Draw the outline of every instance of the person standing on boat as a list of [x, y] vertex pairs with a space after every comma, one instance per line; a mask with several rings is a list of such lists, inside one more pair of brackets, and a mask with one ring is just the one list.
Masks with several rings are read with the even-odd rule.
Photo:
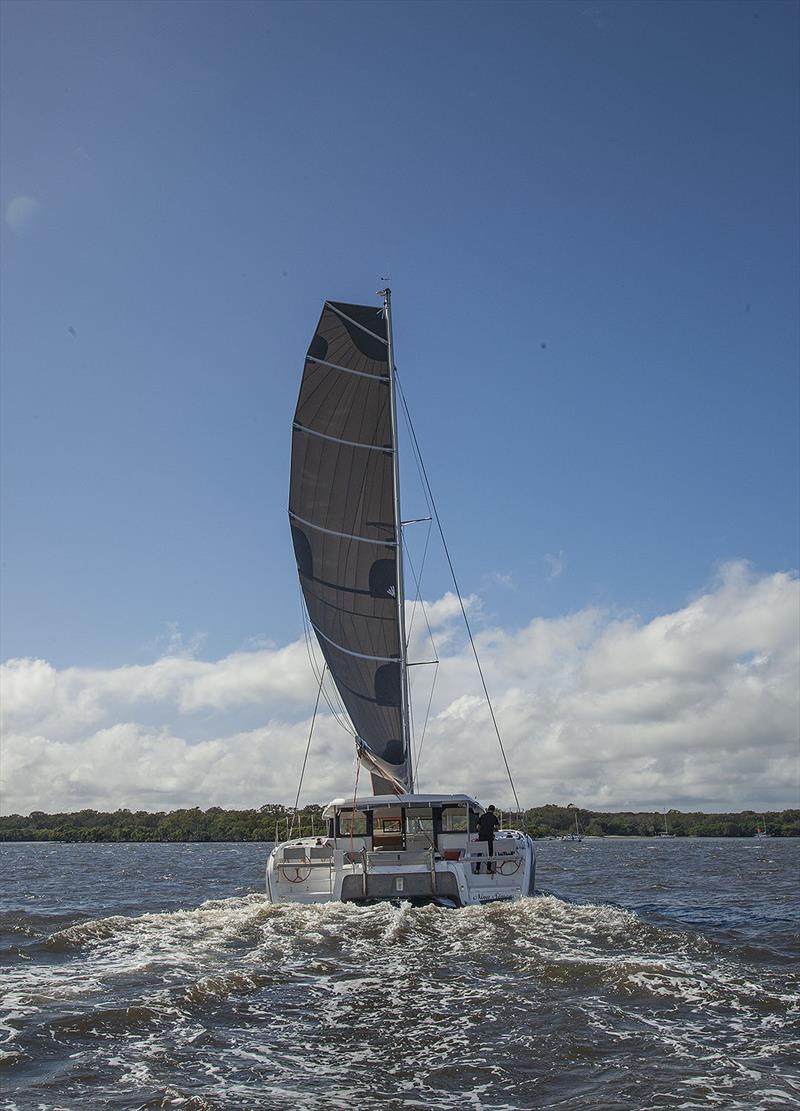
[[[478, 833], [479, 841], [486, 842], [488, 850], [487, 873], [494, 874], [494, 863], [492, 859], [494, 855], [494, 833], [500, 823], [495, 813], [495, 806], [491, 803], [488, 808], [478, 819]], [[478, 863], [477, 872], [480, 873], [482, 864]]]

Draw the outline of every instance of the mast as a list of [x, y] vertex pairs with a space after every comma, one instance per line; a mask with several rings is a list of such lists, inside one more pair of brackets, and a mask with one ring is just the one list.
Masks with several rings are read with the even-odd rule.
[[408, 792], [413, 794], [413, 762], [411, 750], [410, 705], [408, 682], [407, 649], [405, 619], [405, 600], [403, 566], [403, 543], [400, 504], [400, 482], [396, 395], [396, 374], [394, 360], [391, 303], [391, 289], [387, 287], [378, 294], [383, 297], [387, 324], [387, 330], [392, 435], [394, 446], [393, 469], [395, 532], [397, 543], [397, 605], [401, 659], [400, 663], [401, 677], [401, 715], [404, 745], [408, 762]]

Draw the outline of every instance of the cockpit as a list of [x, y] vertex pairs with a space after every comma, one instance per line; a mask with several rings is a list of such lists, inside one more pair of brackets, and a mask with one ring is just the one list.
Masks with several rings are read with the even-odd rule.
[[466, 848], [470, 835], [477, 832], [478, 817], [484, 810], [476, 801], [466, 796], [376, 796], [369, 798], [354, 800], [335, 799], [322, 813], [328, 824], [328, 836], [338, 842], [345, 841], [356, 850], [397, 852], [434, 851], [443, 856], [457, 858]]

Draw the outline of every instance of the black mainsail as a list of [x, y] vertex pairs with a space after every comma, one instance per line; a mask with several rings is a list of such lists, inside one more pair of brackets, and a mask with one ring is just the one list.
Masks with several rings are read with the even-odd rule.
[[402, 585], [402, 563], [393, 367], [391, 359], [390, 293], [386, 290], [383, 308], [326, 301], [306, 357], [293, 427], [289, 503], [289, 517], [300, 582], [310, 622], [355, 730], [360, 761], [371, 771], [375, 793], [413, 789], [409, 752]]

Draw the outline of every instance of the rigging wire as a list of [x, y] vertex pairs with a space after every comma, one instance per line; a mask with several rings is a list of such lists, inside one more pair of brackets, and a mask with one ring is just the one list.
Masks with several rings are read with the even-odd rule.
[[[301, 591], [301, 612], [303, 625], [306, 651], [312, 671], [319, 683], [325, 676], [326, 663], [322, 669], [322, 677], [320, 671], [320, 667], [313, 652], [313, 640], [310, 629], [310, 624]], [[341, 701], [338, 691], [334, 685], [334, 696], [338, 706], [334, 704], [326, 687], [323, 687], [322, 694], [337, 724], [349, 735], [355, 737], [356, 735], [353, 729], [347, 722], [346, 712]]]
[[[417, 574], [408, 546], [404, 541], [404, 548], [416, 587], [416, 593], [407, 636], [407, 649], [410, 642], [418, 603], [422, 611], [433, 651], [435, 668], [428, 699], [423, 727], [418, 744], [416, 742], [416, 730], [412, 717], [413, 765], [413, 779], [418, 788], [418, 772], [422, 748], [426, 734], [438, 674], [439, 662], [438, 653], [427, 613], [427, 609], [421, 594], [421, 582], [428, 553], [433, 521], [433, 514], [431, 502], [417, 452], [412, 450], [429, 516], [429, 520], [419, 573]], [[409, 436], [414, 436], [408, 407], [403, 396], [403, 408], [406, 426]], [[395, 367], [395, 374], [398, 390], [402, 394]]]
[[353, 849], [354, 828], [357, 803], [356, 799], [358, 788], [361, 766], [361, 760], [357, 753], [353, 799], [353, 803], [350, 826], [350, 849], [351, 863], [353, 863], [352, 858], [354, 854]]
[[[424, 556], [418, 577], [406, 545], [404, 545], [409, 564], [417, 587], [417, 594], [425, 621], [436, 664], [439, 662], [438, 653], [430, 624], [427, 615], [427, 611], [424, 602], [421, 598], [421, 578], [424, 565]], [[427, 552], [427, 541], [425, 551]]]
[[435, 660], [435, 669], [430, 691], [426, 713], [421, 738], [417, 749], [415, 770], [414, 777], [415, 782], [419, 787], [418, 778], [418, 769], [427, 728], [438, 674], [440, 660]]
[[406, 399], [395, 368], [395, 378], [403, 406], [424, 485], [430, 496], [429, 504], [438, 529], [470, 642], [501, 753], [518, 811], [521, 809], [502, 739], [473, 636], [440, 519], [431, 488]]
[[429, 544], [432, 527], [432, 519], [428, 525], [427, 533], [421, 562], [419, 576], [415, 573], [413, 566], [408, 545], [405, 541], [405, 535], [403, 538], [403, 544], [405, 553], [414, 576], [416, 587], [416, 593], [412, 609], [411, 616], [407, 632], [406, 643], [406, 650], [410, 642], [416, 613], [417, 605], [421, 604], [424, 611], [424, 605], [421, 598], [421, 582], [428, 551]]
[[439, 662], [438, 653], [424, 602], [421, 597], [421, 577], [430, 536], [430, 527], [426, 540], [425, 549], [419, 575], [417, 573], [407, 547], [404, 543], [407, 558], [417, 589], [416, 597], [422, 610], [433, 652], [434, 658], [435, 670], [430, 690], [424, 723], [419, 743], [416, 742], [416, 730], [413, 718], [411, 718], [412, 732], [412, 757], [414, 773], [414, 781], [418, 787], [417, 777], [422, 746], [425, 738], [438, 672]]
[[318, 709], [326, 668], [324, 664], [318, 688], [303, 761], [294, 806], [294, 810], [289, 837], [292, 835], [294, 828], [305, 771], [309, 754], [312, 737]]
[[412, 693], [413, 685], [413, 677], [408, 682], [409, 723], [410, 731], [410, 766], [412, 774], [411, 781], [412, 790], [416, 785], [416, 779], [415, 772], [418, 762], [417, 756], [416, 729], [413, 713]]
[[[350, 735], [353, 735], [351, 730], [343, 719], [340, 707], [334, 704], [326, 686], [323, 686], [322, 694], [331, 713], [334, 719], [339, 726]], [[319, 665], [313, 653], [313, 645], [311, 642], [310, 633], [306, 630], [306, 647], [311, 669], [318, 682], [321, 682], [321, 673]]]
[[[421, 602], [420, 593], [420, 581], [416, 573], [407, 543], [403, 532], [402, 539], [404, 552], [414, 580], [416, 588], [415, 600], [412, 610], [411, 620], [407, 633], [405, 648], [406, 669], [408, 669], [408, 652], [415, 613], [417, 604]], [[414, 719], [412, 699], [414, 680], [412, 676], [408, 683], [409, 718], [411, 749], [411, 760], [412, 780], [415, 781], [415, 770], [418, 764], [416, 738], [416, 724]]]

